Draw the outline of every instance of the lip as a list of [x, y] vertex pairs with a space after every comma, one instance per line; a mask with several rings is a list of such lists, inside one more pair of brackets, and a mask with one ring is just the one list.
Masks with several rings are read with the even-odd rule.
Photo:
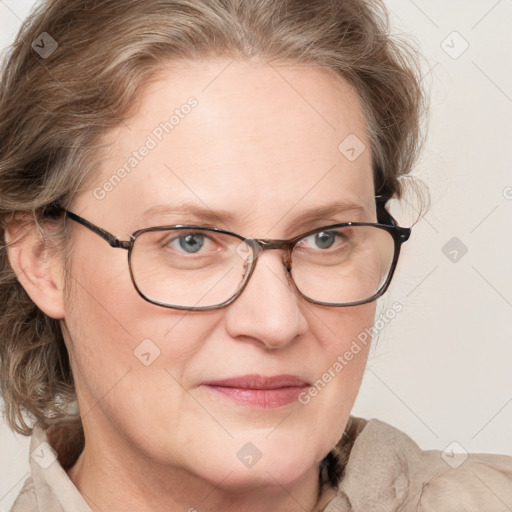
[[239, 405], [256, 408], [270, 409], [285, 406], [297, 401], [299, 395], [309, 387], [309, 383], [298, 376], [292, 375], [263, 376], [256, 374], [242, 376], [219, 380], [212, 380], [201, 383], [205, 388]]

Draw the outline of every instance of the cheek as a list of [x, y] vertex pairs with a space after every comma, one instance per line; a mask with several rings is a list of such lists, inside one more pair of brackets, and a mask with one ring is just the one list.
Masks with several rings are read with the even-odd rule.
[[[83, 425], [100, 438], [102, 443], [115, 443], [132, 451], [149, 454], [152, 460], [174, 461], [178, 465], [186, 465], [191, 446], [207, 430], [213, 439], [222, 438], [225, 433], [192, 398], [186, 389], [187, 373], [194, 358], [215, 326], [218, 317], [207, 312], [199, 317], [188, 313], [160, 308], [145, 301], [136, 293], [130, 280], [125, 278], [120, 272], [109, 280], [98, 264], [94, 272], [84, 264], [73, 287], [70, 311], [66, 318], [69, 334], [67, 341]], [[87, 282], [87, 289], [79, 284]], [[198, 461], [198, 467], [205, 462]]]
[[179, 408], [183, 391], [179, 384], [182, 380], [189, 362], [199, 350], [216, 323], [218, 315], [205, 313], [199, 318], [193, 317], [187, 312], [167, 310], [151, 304], [142, 299], [135, 290], [129, 276], [127, 261], [114, 262], [96, 261], [84, 258], [74, 264], [64, 327], [68, 334], [66, 338], [77, 389], [83, 411], [102, 410], [120, 421], [127, 416], [133, 416], [136, 410], [145, 411], [149, 417], [154, 402], [156, 411], [165, 402], [167, 410]]
[[325, 436], [325, 447], [332, 447], [340, 438], [358, 393], [364, 372], [371, 343], [370, 329], [373, 324], [375, 313], [375, 302], [360, 306], [330, 310], [320, 311], [309, 321], [321, 352], [310, 356], [320, 362], [316, 365], [316, 379], [309, 388], [299, 397], [299, 401], [305, 409], [305, 413], [310, 414], [316, 424], [316, 428]]
[[331, 365], [346, 353], [348, 365], [355, 368], [364, 367], [368, 350], [371, 343], [371, 337], [369, 333], [374, 321], [376, 308], [376, 301], [364, 305], [340, 308], [318, 308], [308, 316], [308, 324], [313, 337], [317, 340], [318, 345], [322, 351], [322, 360], [327, 367]]

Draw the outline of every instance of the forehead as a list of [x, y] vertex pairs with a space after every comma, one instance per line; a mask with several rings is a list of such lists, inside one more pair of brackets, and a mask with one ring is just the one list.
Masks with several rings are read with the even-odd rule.
[[136, 114], [105, 137], [108, 149], [89, 190], [78, 198], [82, 212], [95, 211], [95, 218], [124, 219], [115, 221], [118, 229], [143, 227], [144, 211], [161, 212], [178, 204], [192, 204], [214, 212], [218, 210], [231, 212], [229, 229], [266, 230], [280, 222], [280, 235], [302, 210], [310, 210], [333, 202], [359, 205], [370, 215], [373, 210], [373, 187], [370, 150], [361, 107], [355, 89], [344, 80], [318, 67], [286, 63], [268, 64], [216, 58], [204, 61], [171, 63], [145, 89], [138, 102]]

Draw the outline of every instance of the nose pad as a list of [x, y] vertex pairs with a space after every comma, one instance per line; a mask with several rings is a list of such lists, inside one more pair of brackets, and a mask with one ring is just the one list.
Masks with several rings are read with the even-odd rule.
[[246, 278], [247, 272], [255, 265], [258, 258], [266, 249], [281, 249], [283, 252], [283, 256], [282, 260], [286, 271], [287, 283], [293, 286], [294, 284], [291, 272], [291, 250], [284, 246], [282, 247], [268, 247], [260, 245], [256, 239], [246, 239], [240, 242], [234, 250], [243, 261], [243, 273], [241, 279], [241, 284]]
[[240, 257], [244, 260], [246, 260], [250, 255], [252, 251], [251, 248], [248, 243], [244, 240], [239, 243], [235, 249], [235, 251], [238, 255]]
[[239, 283], [240, 288], [247, 279], [247, 275], [251, 268], [253, 264], [253, 260], [255, 259], [255, 252], [253, 248], [246, 241], [241, 241], [235, 249], [235, 253], [242, 259], [243, 265]]
[[290, 280], [291, 278], [291, 251], [287, 249], [284, 251], [283, 258], [283, 262], [288, 276]]

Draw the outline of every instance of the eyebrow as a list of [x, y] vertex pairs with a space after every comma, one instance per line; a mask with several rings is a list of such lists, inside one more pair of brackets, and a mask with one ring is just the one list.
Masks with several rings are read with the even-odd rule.
[[[216, 227], [225, 226], [230, 226], [241, 219], [241, 215], [230, 211], [217, 209], [213, 210], [204, 205], [200, 205], [184, 201], [170, 204], [160, 204], [152, 207], [144, 211], [140, 217], [143, 221], [159, 215], [175, 215], [190, 216], [196, 221], [202, 223], [206, 222]], [[291, 225], [295, 227], [302, 226], [317, 221], [324, 220], [328, 217], [338, 214], [357, 214], [361, 215], [366, 209], [363, 205], [355, 203], [334, 202], [329, 204], [316, 207], [303, 211], [292, 218]], [[279, 222], [289, 215], [290, 211], [283, 216]]]
[[207, 207], [187, 202], [178, 202], [170, 204], [160, 204], [152, 207], [146, 210], [142, 213], [141, 218], [143, 220], [160, 215], [188, 215], [200, 221], [206, 221], [215, 224], [223, 224], [233, 222], [236, 217], [234, 213], [222, 210], [213, 210]]

